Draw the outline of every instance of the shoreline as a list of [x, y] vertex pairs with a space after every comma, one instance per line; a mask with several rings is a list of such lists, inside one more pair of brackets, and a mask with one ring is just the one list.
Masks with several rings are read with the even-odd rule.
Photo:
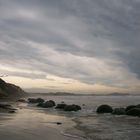
[[[72, 129], [74, 124], [71, 123], [73, 122], [68, 122], [72, 119], [65, 116], [59, 116], [52, 114], [49, 112], [45, 110], [38, 110], [34, 109], [25, 106], [21, 104], [18, 107], [20, 108], [22, 105], [22, 108], [18, 110], [18, 112], [13, 114], [1, 113], [4, 114], [0, 116], [0, 139], [5, 140], [9, 139], [16, 140], [26, 140], [24, 139], [29, 140], [33, 139], [36, 140], [40, 139], [43, 140], [49, 139], [47, 140], [59, 140], [57, 139], [66, 140], [84, 140], [79, 137], [75, 135], [72, 135], [68, 133], [66, 133], [68, 129]], [[65, 121], [60, 126], [55, 123], [59, 120], [60, 121]]]
[[[72, 97], [70, 98], [64, 97], [60, 97], [54, 98], [54, 96], [44, 96], [43, 98], [46, 100], [51, 100], [55, 98], [56, 104], [63, 102], [70, 104], [77, 103], [83, 107], [82, 111], [76, 112], [65, 112], [60, 110], [56, 110], [55, 107], [50, 108], [46, 108], [36, 107], [36, 104], [29, 104], [26, 102], [16, 102], [12, 101], [17, 107], [18, 107], [17, 113], [5, 115], [0, 115], [1, 120], [0, 121], [0, 139], [5, 140], [12, 138], [12, 140], [26, 140], [33, 140], [31, 139], [37, 140], [39, 139], [44, 140], [48, 139], [49, 140], [53, 139], [54, 140], [60, 139], [63, 140], [75, 140], [108, 139], [114, 139], [112, 138], [123, 140], [131, 140], [126, 138], [128, 137], [128, 134], [130, 138], [134, 137], [139, 139], [139, 131], [136, 129], [140, 126], [139, 119], [140, 118], [122, 115], [102, 114], [96, 114], [95, 110], [98, 106], [99, 103], [106, 103], [112, 104], [113, 108], [127, 105], [132, 103], [135, 104], [139, 103], [139, 98], [124, 98], [120, 100], [120, 98], [103, 98], [99, 97], [95, 98], [83, 97], [79, 102], [79, 98]], [[82, 105], [86, 101], [88, 101], [88, 104]], [[3, 100], [5, 102], [10, 103], [11, 101]], [[24, 138], [20, 139], [20, 136]], [[118, 102], [119, 99], [119, 104]]]

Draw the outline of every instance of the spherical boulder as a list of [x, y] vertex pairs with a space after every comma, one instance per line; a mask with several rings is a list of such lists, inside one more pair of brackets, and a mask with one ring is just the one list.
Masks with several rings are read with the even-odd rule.
[[66, 105], [64, 109], [64, 111], [77, 111], [81, 110], [81, 107], [78, 105], [72, 104], [74, 105]]
[[55, 101], [51, 100], [48, 101], [51, 102], [54, 107], [56, 105]]
[[115, 108], [112, 113], [112, 114], [117, 115], [125, 115], [125, 108]]
[[130, 105], [128, 106], [127, 106], [125, 110], [126, 112], [134, 108], [136, 108], [136, 105]]
[[67, 105], [63, 103], [61, 104], [57, 104], [56, 109], [64, 109]]
[[45, 102], [45, 100], [41, 98], [38, 98], [36, 99], [37, 103], [41, 103]]
[[50, 108], [55, 106], [55, 102], [51, 100], [50, 100], [48, 101], [47, 101], [43, 103], [40, 103], [36, 106], [46, 108]]
[[98, 113], [112, 113], [113, 111], [112, 107], [108, 105], [102, 105], [98, 107], [96, 111]]
[[133, 108], [129, 110], [126, 112], [126, 115], [135, 116], [140, 116], [140, 109], [138, 108]]

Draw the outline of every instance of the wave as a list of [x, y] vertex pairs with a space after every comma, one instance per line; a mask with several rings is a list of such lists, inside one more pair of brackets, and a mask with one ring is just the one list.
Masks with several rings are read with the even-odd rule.
[[68, 137], [75, 138], [83, 140], [91, 140], [86, 138], [87, 137], [75, 135], [67, 133], [63, 131], [59, 132], [64, 136]]

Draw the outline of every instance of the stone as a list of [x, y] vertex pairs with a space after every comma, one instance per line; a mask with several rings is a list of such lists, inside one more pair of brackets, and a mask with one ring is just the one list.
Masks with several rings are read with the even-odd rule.
[[112, 113], [113, 111], [112, 107], [108, 105], [101, 105], [97, 108], [96, 112], [99, 113]]
[[74, 105], [66, 105], [64, 109], [64, 111], [77, 111], [81, 110], [81, 107], [78, 105], [72, 104]]

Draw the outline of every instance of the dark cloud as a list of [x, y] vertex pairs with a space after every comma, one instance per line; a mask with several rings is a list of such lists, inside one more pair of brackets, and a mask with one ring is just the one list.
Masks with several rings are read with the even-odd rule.
[[[75, 79], [87, 83], [92, 84], [96, 83], [119, 86], [127, 84], [129, 78], [133, 79], [132, 82], [137, 81], [140, 76], [140, 61], [139, 63], [140, 55], [140, 43], [139, 39], [140, 35], [140, 0], [105, 0], [107, 1], [99, 0], [70, 0], [72, 1], [64, 0], [26, 0], [22, 1], [14, 0], [0, 0], [0, 44], [0, 64], [12, 67], [16, 67], [20, 69], [24, 69], [30, 71], [35, 70], [41, 72], [41, 76], [34, 76], [38, 78], [50, 74], [57, 75], [57, 76]], [[27, 77], [29, 75], [21, 72], [21, 75]], [[14, 75], [16, 75], [16, 71], [15, 69]], [[17, 71], [17, 76], [20, 75]]]

